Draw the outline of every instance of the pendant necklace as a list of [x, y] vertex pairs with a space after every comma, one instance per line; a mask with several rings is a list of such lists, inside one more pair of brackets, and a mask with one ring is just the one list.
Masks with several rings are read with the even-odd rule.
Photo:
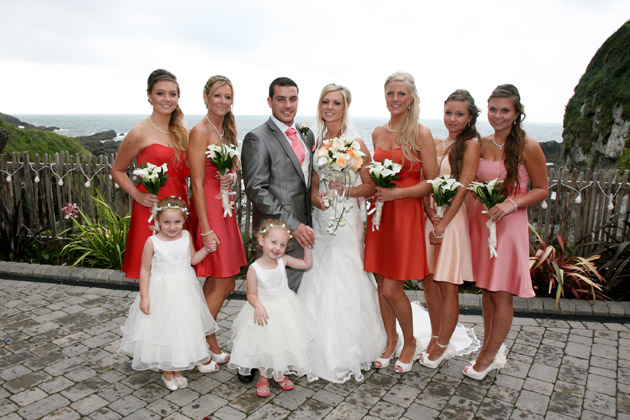
[[397, 131], [395, 129], [391, 129], [389, 126], [389, 120], [386, 124], [386, 127], [387, 131], [394, 133]]
[[495, 146], [501, 151], [505, 145], [505, 141], [504, 143], [500, 145], [497, 143], [496, 142], [494, 138], [494, 133], [491, 138], [492, 141]]
[[162, 130], [156, 126], [153, 122], [151, 118], [151, 116], [149, 116], [148, 119], [151, 125], [158, 131], [164, 134], [170, 134], [170, 131], [166, 131]]
[[219, 132], [219, 131], [216, 127], [210, 120], [206, 113], [205, 117], [206, 119], [209, 123], [214, 129], [219, 136], [221, 141], [224, 135], [224, 131], [223, 129], [223, 133]]

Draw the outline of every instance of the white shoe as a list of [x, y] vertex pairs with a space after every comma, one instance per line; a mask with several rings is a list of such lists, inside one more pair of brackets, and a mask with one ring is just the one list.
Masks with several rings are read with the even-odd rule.
[[220, 365], [213, 360], [211, 360], [210, 363], [206, 364], [198, 363], [197, 366], [198, 370], [202, 373], [212, 373], [217, 371], [220, 369]]
[[221, 352], [216, 354], [211, 351], [210, 352], [212, 361], [213, 361], [217, 363], [224, 363], [229, 362], [230, 358], [230, 354], [221, 351]]
[[[434, 369], [438, 368], [442, 362], [451, 358], [455, 356], [456, 352], [456, 347], [452, 344], [449, 343], [446, 347], [441, 356], [434, 360], [429, 360], [429, 354], [425, 352], [422, 352], [419, 357], [419, 362], [424, 366], [429, 368]], [[438, 342], [438, 347], [443, 347]]]
[[185, 388], [188, 386], [188, 382], [186, 377], [182, 376], [174, 376], [173, 380], [174, 379], [179, 389]]
[[163, 373], [161, 378], [166, 388], [172, 391], [174, 391], [178, 389], [178, 385], [175, 377], [174, 376], [169, 380], [167, 380]]

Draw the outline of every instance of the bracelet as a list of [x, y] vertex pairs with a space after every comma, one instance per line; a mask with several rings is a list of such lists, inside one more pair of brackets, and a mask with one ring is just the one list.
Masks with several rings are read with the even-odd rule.
[[435, 230], [433, 228], [432, 233], [436, 239], [440, 239], [444, 238], [444, 233], [440, 236], [439, 236], [435, 234]]
[[210, 232], [204, 233], [200, 233], [201, 236], [204, 237], [202, 236], [207, 236], [212, 234], [215, 232], [212, 230], [208, 231]]
[[510, 202], [514, 205], [515, 209], [516, 212], [518, 210], [518, 206], [513, 199], [509, 199]]

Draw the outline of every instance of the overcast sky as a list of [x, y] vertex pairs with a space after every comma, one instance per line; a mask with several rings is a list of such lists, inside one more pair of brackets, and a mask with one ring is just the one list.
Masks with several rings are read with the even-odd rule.
[[147, 75], [156, 68], [166, 68], [177, 75], [182, 90], [181, 107], [186, 114], [203, 114], [202, 87], [212, 74], [222, 74], [233, 80], [236, 114], [268, 114], [267, 91], [270, 81], [277, 76], [290, 76], [300, 87], [299, 115], [314, 115], [320, 89], [330, 81], [348, 86], [353, 94], [352, 115], [387, 118], [383, 95], [383, 82], [388, 75], [401, 69], [414, 75], [421, 99], [421, 118], [440, 118], [445, 97], [456, 88], [469, 89], [483, 110], [488, 96], [496, 84], [513, 83], [519, 88], [530, 122], [562, 122], [565, 107], [588, 63], [602, 43], [630, 17], [630, 0], [536, 0], [508, 1], [336, 0], [296, 1], [256, 0], [192, 1], [136, 0], [0, 0], [0, 112], [11, 114], [60, 114], [79, 113], [112, 114], [144, 114], [150, 111], [145, 92]]

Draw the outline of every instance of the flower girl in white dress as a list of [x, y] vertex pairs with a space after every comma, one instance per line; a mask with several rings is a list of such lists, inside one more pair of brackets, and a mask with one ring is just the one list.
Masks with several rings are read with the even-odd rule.
[[200, 285], [191, 264], [197, 264], [213, 250], [204, 248], [195, 252], [189, 231], [183, 229], [187, 214], [187, 209], [183, 200], [177, 197], [170, 197], [159, 200], [156, 215], [159, 233], [148, 238], [143, 249], [140, 274], [140, 291], [130, 309], [127, 320], [122, 327], [123, 335], [119, 352], [133, 356], [132, 368], [138, 370], [162, 370], [162, 380], [167, 388], [172, 391], [188, 386], [180, 371], [193, 369], [195, 365], [211, 360], [205, 336], [217, 332], [218, 326], [208, 310]]
[[247, 299], [249, 304], [245, 304], [233, 323], [231, 343], [233, 347], [228, 367], [238, 369], [241, 375], [250, 375], [252, 369], [259, 369], [260, 375], [256, 387], [258, 396], [265, 397], [270, 395], [268, 378], [274, 377], [277, 384], [284, 390], [293, 389], [294, 385], [286, 375], [291, 374], [302, 375], [311, 373], [311, 357], [310, 350], [313, 338], [314, 324], [310, 315], [293, 291], [288, 288], [285, 265], [296, 269], [309, 269], [312, 264], [312, 252], [310, 247], [304, 249], [304, 258], [300, 259], [284, 254], [292, 234], [288, 223], [271, 219], [263, 223], [258, 234], [258, 242], [262, 251], [262, 256], [250, 265], [247, 274]]

